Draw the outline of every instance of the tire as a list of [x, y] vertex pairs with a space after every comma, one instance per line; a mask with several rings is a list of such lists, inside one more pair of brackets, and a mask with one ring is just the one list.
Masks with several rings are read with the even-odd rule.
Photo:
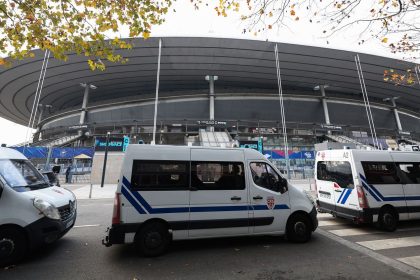
[[383, 209], [382, 209], [379, 215], [378, 221], [381, 229], [386, 231], [391, 232], [395, 231], [398, 225], [398, 217], [396, 213], [393, 209], [389, 208], [385, 208]]
[[25, 235], [22, 231], [16, 228], [9, 227], [11, 228], [6, 228], [0, 229], [0, 267], [2, 267], [15, 264], [23, 259], [27, 251], [27, 243]]
[[136, 235], [135, 241], [135, 245], [141, 254], [146, 257], [154, 257], [159, 256], [165, 253], [169, 245], [171, 240], [169, 232], [167, 227], [165, 224], [158, 222], [154, 222], [144, 225]]
[[287, 239], [293, 242], [298, 243], [304, 243], [310, 240], [311, 239], [312, 229], [312, 225], [310, 219], [305, 215], [300, 213], [296, 213], [298, 214], [295, 214], [290, 217], [286, 227], [286, 235]]

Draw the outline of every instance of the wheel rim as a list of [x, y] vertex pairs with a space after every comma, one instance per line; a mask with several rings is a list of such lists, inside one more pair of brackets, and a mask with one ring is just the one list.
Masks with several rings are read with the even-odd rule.
[[296, 235], [301, 236], [305, 236], [306, 234], [306, 224], [304, 222], [298, 221], [300, 222], [296, 222], [294, 226], [294, 230], [296, 234]]
[[383, 217], [384, 225], [388, 228], [392, 228], [394, 226], [395, 222], [394, 216], [390, 213], [385, 213]]
[[0, 240], [0, 259], [2, 259], [8, 257], [13, 253], [15, 246], [15, 245], [13, 240], [4, 238], [5, 239]]
[[145, 246], [148, 248], [155, 248], [159, 247], [162, 243], [162, 237], [160, 233], [158, 232], [149, 232], [145, 237]]

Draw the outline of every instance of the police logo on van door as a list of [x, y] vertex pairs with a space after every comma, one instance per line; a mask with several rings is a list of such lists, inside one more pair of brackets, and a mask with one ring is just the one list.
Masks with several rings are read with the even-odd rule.
[[270, 210], [274, 208], [275, 204], [275, 200], [274, 197], [267, 197], [267, 205]]

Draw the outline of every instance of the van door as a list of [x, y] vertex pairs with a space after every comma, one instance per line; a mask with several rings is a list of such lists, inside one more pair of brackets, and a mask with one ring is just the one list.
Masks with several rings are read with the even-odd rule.
[[251, 219], [252, 223], [253, 233], [264, 233], [275, 232], [282, 233], [285, 231], [286, 223], [291, 211], [289, 194], [287, 188], [279, 188], [279, 184], [281, 179], [280, 175], [276, 172], [272, 166], [266, 162], [260, 161], [249, 161], [248, 166], [249, 170], [250, 194], [251, 203], [253, 210], [253, 215]]
[[339, 213], [343, 216], [348, 217], [352, 217], [352, 211], [358, 207], [357, 195], [352, 195], [354, 188], [353, 174], [348, 152], [342, 157], [337, 157], [337, 159], [332, 158], [331, 160], [319, 161], [317, 163], [317, 184], [319, 196], [319, 203], [321, 208]]
[[388, 204], [394, 207], [399, 214], [399, 219], [404, 220], [408, 219], [407, 206], [405, 200], [403, 186], [401, 178], [394, 160], [389, 153], [368, 153], [364, 154], [360, 153], [357, 157], [356, 168], [358, 170], [363, 170], [364, 174], [359, 174], [363, 187], [367, 190], [369, 195], [366, 196], [370, 208], [378, 213], [380, 208], [385, 205]]
[[196, 237], [230, 236], [237, 235], [248, 234], [249, 230], [249, 202], [248, 191], [245, 184], [244, 159], [243, 151], [239, 150], [195, 149], [191, 149], [191, 167], [190, 210], [189, 237]]
[[393, 153], [392, 156], [396, 162], [396, 164], [402, 180], [402, 186], [404, 194], [407, 207], [408, 215], [409, 219], [420, 219], [420, 156], [413, 153]]

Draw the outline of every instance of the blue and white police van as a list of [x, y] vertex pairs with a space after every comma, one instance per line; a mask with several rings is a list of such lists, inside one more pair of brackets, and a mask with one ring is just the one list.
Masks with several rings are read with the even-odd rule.
[[385, 231], [394, 231], [397, 227], [398, 221], [420, 219], [420, 153], [414, 152], [370, 150], [327, 150], [317, 152], [315, 174], [318, 200], [317, 200], [320, 210], [341, 217], [350, 219], [357, 223], [378, 223]]
[[76, 217], [76, 199], [71, 191], [55, 186], [51, 186], [48, 181], [29, 161], [26, 157], [14, 149], [4, 148], [0, 148], [0, 267], [6, 265], [13, 264], [20, 260], [31, 250], [38, 248], [43, 245], [51, 243], [62, 237], [73, 227]]
[[289, 240], [296, 242], [307, 242], [318, 225], [316, 209], [314, 203], [306, 193], [292, 186], [281, 176], [279, 171], [260, 153], [252, 149], [173, 146], [129, 145], [126, 151], [114, 204], [112, 223], [103, 241], [104, 245], [133, 243], [144, 256], [156, 256], [164, 253], [171, 240], [178, 240], [251, 235], [286, 235]]

